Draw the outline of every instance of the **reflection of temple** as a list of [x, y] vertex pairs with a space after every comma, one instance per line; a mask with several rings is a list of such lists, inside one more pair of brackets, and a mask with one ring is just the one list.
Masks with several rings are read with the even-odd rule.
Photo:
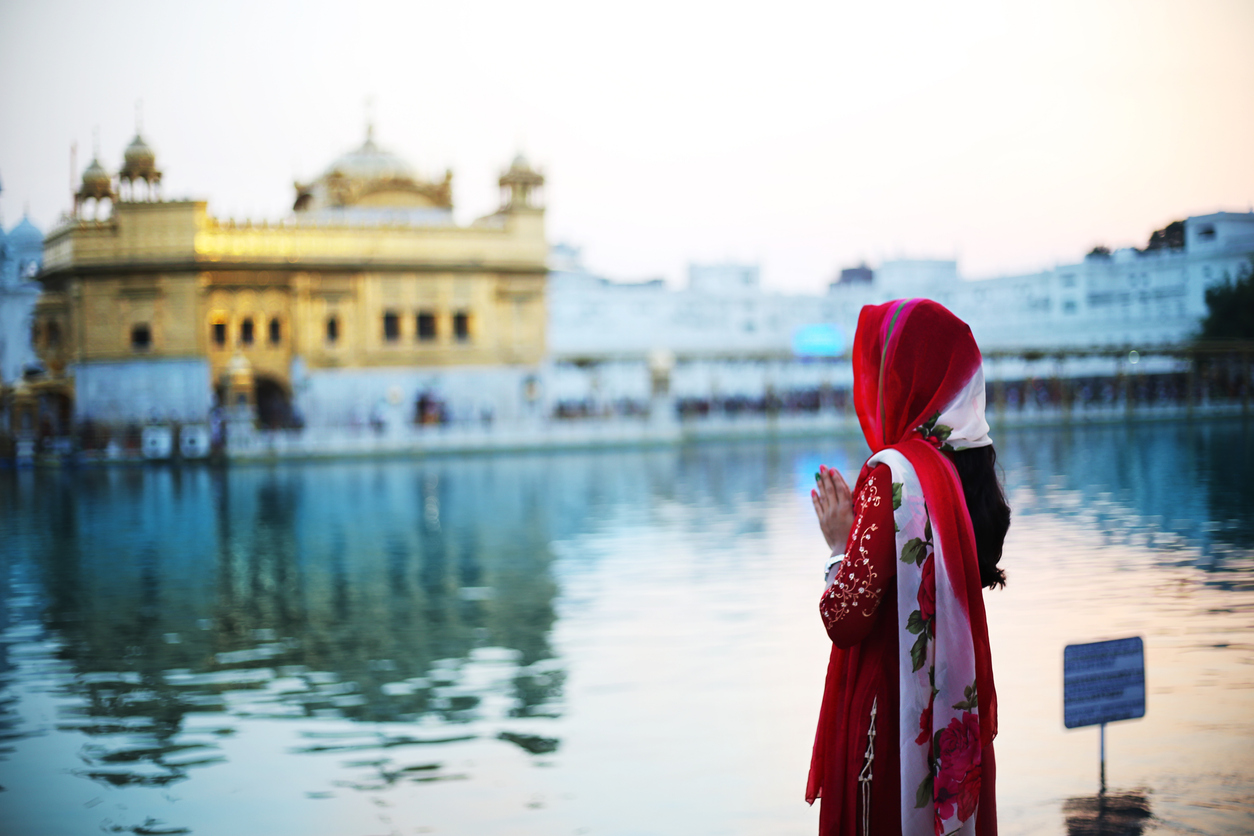
[[[187, 714], [249, 703], [260, 713], [302, 716], [321, 712], [373, 721], [431, 718], [454, 723], [559, 712], [563, 672], [551, 659], [550, 634], [555, 617], [549, 531], [543, 474], [518, 462], [500, 465], [485, 461], [478, 466], [384, 467], [369, 473], [357, 466], [287, 471], [87, 473], [85, 483], [53, 485], [42, 480], [12, 495], [17, 509], [54, 532], [44, 539], [19, 534], [19, 558], [35, 569], [45, 602], [41, 616], [62, 642], [77, 672], [90, 675], [76, 691], [86, 702], [90, 724], [126, 716], [145, 717], [174, 734]], [[139, 525], [121, 509], [148, 507]], [[181, 544], [173, 549], [169, 533], [178, 531]]]
[[522, 408], [526, 386], [545, 349], [543, 178], [520, 156], [502, 176], [500, 210], [465, 227], [452, 222], [452, 173], [430, 182], [395, 155], [377, 146], [370, 131], [363, 145], [333, 162], [317, 180], [297, 185], [293, 215], [275, 224], [225, 221], [212, 217], [204, 201], [162, 199], [156, 155], [139, 135], [130, 143], [116, 178], [95, 158], [85, 171], [72, 215], [46, 238], [45, 291], [35, 318], [36, 349], [73, 407], [74, 419], [117, 424], [154, 418], [203, 421], [216, 395], [223, 404], [252, 409], [264, 425], [345, 423], [385, 404], [412, 404], [427, 390], [467, 409], [509, 416]]

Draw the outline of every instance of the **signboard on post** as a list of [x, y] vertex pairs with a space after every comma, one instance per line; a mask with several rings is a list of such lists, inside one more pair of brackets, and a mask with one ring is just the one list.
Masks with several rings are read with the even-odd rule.
[[1069, 729], [1143, 717], [1145, 713], [1145, 683], [1143, 642], [1139, 636], [1122, 639], [1066, 646], [1064, 650], [1064, 726]]

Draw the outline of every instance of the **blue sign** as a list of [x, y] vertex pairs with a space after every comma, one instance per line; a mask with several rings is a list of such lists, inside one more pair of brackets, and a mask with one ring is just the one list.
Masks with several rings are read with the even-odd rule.
[[1145, 685], [1143, 641], [1139, 636], [1115, 640], [1066, 646], [1064, 650], [1064, 724], [1067, 729], [1143, 717], [1145, 713]]
[[825, 324], [814, 324], [798, 327], [792, 334], [792, 349], [795, 356], [802, 357], [836, 357], [841, 355], [845, 348], [844, 334], [835, 325]]

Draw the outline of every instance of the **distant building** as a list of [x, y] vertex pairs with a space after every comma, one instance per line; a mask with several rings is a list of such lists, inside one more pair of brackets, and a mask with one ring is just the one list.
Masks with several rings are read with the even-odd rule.
[[542, 177], [520, 155], [500, 178], [501, 208], [465, 227], [452, 219], [452, 174], [428, 181], [397, 156], [379, 147], [369, 130], [364, 144], [333, 162], [318, 179], [297, 185], [292, 216], [274, 224], [215, 219], [204, 200], [162, 200], [155, 155], [138, 135], [115, 178], [95, 158], [84, 173], [73, 213], [47, 235], [43, 286], [34, 326], [36, 348], [76, 419], [116, 424], [152, 420], [204, 421], [214, 404], [252, 410], [262, 426], [341, 425], [382, 419], [412, 420], [423, 396], [443, 409], [507, 417], [529, 408], [538, 367], [544, 357], [546, 252]]
[[689, 264], [688, 289], [691, 293], [709, 296], [742, 295], [753, 295], [760, 292], [760, 273], [758, 265], [732, 263], [700, 264]]
[[869, 268], [865, 263], [855, 267], [841, 269], [839, 277], [831, 286], [861, 284], [866, 285], [871, 283], [874, 278], [874, 271]]
[[984, 351], [1124, 346], [1149, 348], [1187, 343], [1198, 331], [1206, 312], [1205, 289], [1251, 268], [1254, 251], [1254, 213], [1221, 212], [1186, 219], [1154, 234], [1145, 250], [1126, 248], [1108, 254], [1100, 247], [1081, 261], [1032, 274], [973, 281], [961, 280], [954, 261], [888, 261], [879, 267], [871, 284], [834, 284], [827, 297], [839, 301], [845, 327], [856, 323], [856, 313], [862, 305], [906, 297], [926, 296], [943, 303], [968, 322]]
[[549, 301], [550, 401], [595, 399], [606, 403], [649, 398], [651, 361], [662, 355], [673, 360], [671, 392], [678, 397], [759, 397], [768, 389], [812, 388], [838, 383], [829, 364], [812, 364], [797, 355], [798, 335], [812, 337], [802, 343], [814, 346], [813, 328], [837, 320], [839, 303], [825, 297], [772, 293], [761, 288], [757, 264], [691, 264], [686, 288], [674, 291], [660, 279], [641, 282], [617, 282], [592, 274], [583, 266], [578, 248], [560, 244], [552, 250]]
[[24, 218], [6, 234], [0, 224], [0, 387], [12, 387], [37, 361], [30, 339], [34, 308], [40, 291], [40, 284], [35, 280], [41, 269], [43, 260], [43, 235], [28, 217]]
[[1188, 218], [1154, 234], [1145, 250], [1122, 249], [1105, 256], [1100, 249], [1079, 262], [1034, 274], [974, 281], [962, 279], [953, 260], [892, 260], [873, 270], [866, 265], [845, 269], [824, 295], [787, 295], [763, 290], [756, 265], [691, 265], [687, 288], [673, 291], [660, 280], [636, 283], [611, 281], [587, 272], [575, 247], [555, 246], [551, 258], [549, 344], [553, 363], [551, 388], [554, 399], [603, 401], [648, 397], [650, 354], [663, 350], [675, 359], [672, 391], [681, 398], [762, 397], [763, 393], [846, 385], [852, 376], [847, 361], [827, 362], [834, 355], [847, 355], [862, 307], [898, 298], [927, 297], [943, 303], [968, 322], [985, 353], [1121, 347], [1150, 349], [1186, 343], [1197, 332], [1206, 313], [1204, 289], [1249, 268], [1254, 252], [1254, 213], [1220, 213]]
[[38, 390], [25, 380], [27, 374], [37, 370], [38, 361], [33, 349], [31, 339], [35, 308], [41, 287], [36, 280], [43, 261], [42, 234], [28, 217], [24, 218], [6, 234], [0, 223], [0, 456], [8, 456], [10, 452], [9, 442], [19, 436], [33, 436], [41, 422]]

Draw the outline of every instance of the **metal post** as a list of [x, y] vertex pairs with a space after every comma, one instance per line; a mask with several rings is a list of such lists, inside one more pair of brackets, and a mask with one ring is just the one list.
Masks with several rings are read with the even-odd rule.
[[1105, 745], [1105, 737], [1106, 723], [1100, 724], [1099, 740], [1100, 762], [1100, 794], [1104, 795], [1106, 791], [1106, 768]]

